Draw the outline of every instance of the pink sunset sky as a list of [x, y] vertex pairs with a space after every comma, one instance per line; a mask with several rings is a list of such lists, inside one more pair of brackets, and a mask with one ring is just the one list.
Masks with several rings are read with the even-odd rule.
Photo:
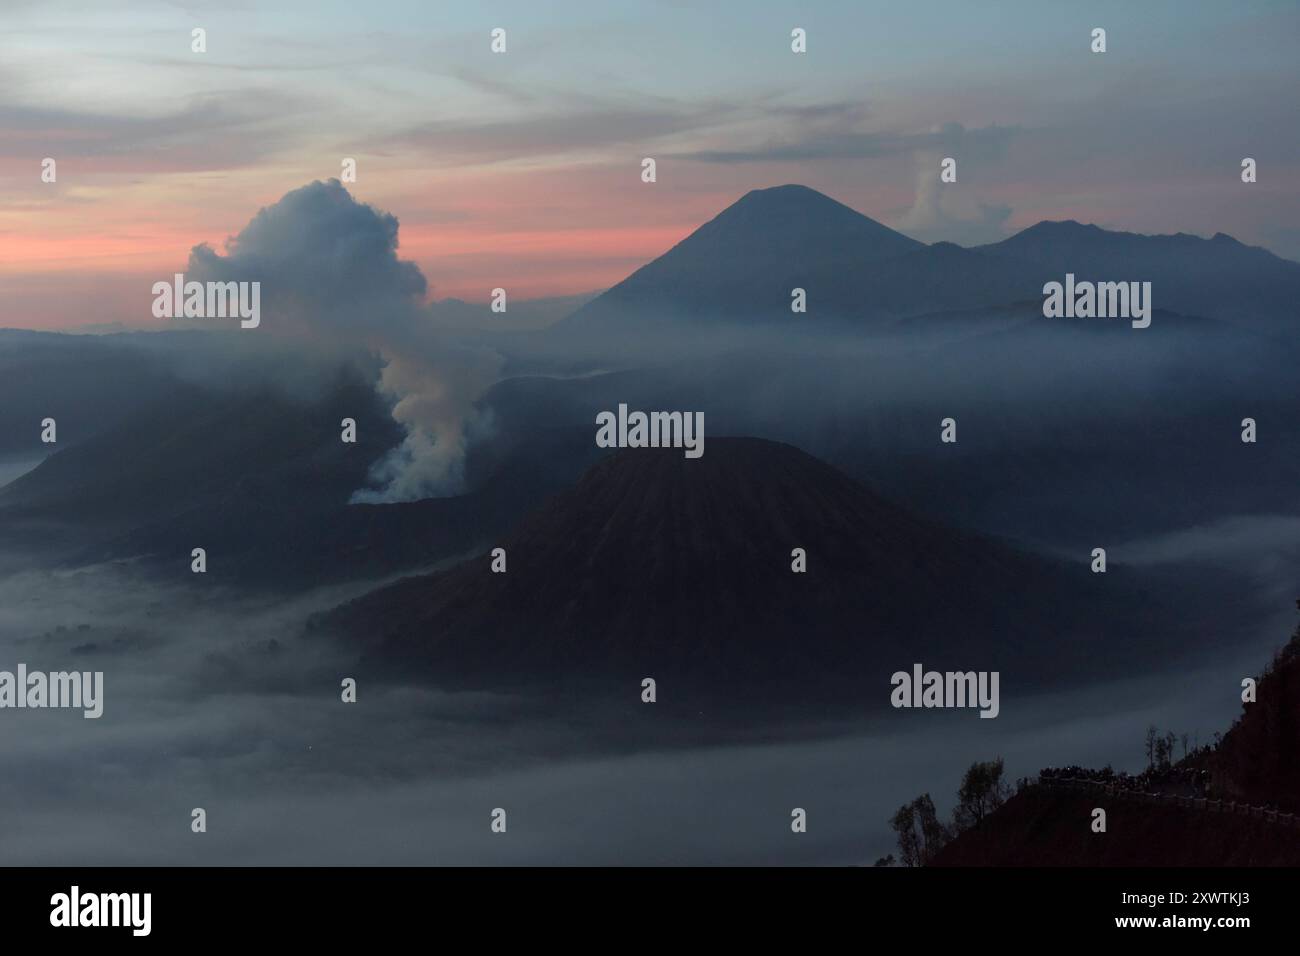
[[[428, 3], [197, 4], [12, 1], [0, 47], [0, 326], [58, 329], [114, 324], [153, 328], [150, 286], [185, 268], [191, 247], [204, 242], [218, 249], [262, 208], [310, 181], [339, 177], [344, 156], [358, 161], [353, 195], [400, 220], [400, 254], [421, 267], [433, 297], [485, 302], [494, 286], [506, 287], [514, 300], [585, 293], [607, 287], [667, 249], [752, 188], [802, 182], [923, 241], [990, 242], [1044, 219], [1073, 219], [1139, 232], [1225, 233], [1300, 259], [1300, 134], [1295, 97], [1300, 13], [1280, 3], [1184, 6], [1102, 4], [1076, 17], [1029, 2], [991, 17], [964, 3], [937, 4], [947, 15], [921, 18], [853, 3], [758, 4], [740, 21], [664, 2], [573, 3], [561, 28], [534, 4], [507, 3], [450, 12]], [[959, 160], [959, 182], [939, 189], [937, 164], [946, 155]], [[1088, 50], [1094, 20], [1108, 28], [1110, 49], [1102, 56]], [[1257, 158], [1261, 180], [1247, 188], [1238, 177], [1243, 156]], [[807, 29], [808, 53], [791, 53], [790, 29]], [[508, 29], [507, 53], [490, 52], [490, 30]], [[657, 183], [641, 182], [641, 159], [657, 161]], [[57, 161], [57, 182], [40, 180], [45, 157]], [[207, 52], [190, 49], [195, 27], [206, 29]]]

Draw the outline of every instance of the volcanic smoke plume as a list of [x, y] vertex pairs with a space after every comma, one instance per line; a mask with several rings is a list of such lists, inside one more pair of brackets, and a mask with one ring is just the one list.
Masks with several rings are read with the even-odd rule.
[[406, 428], [406, 439], [371, 469], [372, 487], [357, 490], [352, 500], [367, 502], [407, 501], [459, 492], [463, 482], [463, 456], [470, 441], [492, 429], [489, 416], [474, 406], [479, 395], [498, 378], [502, 360], [494, 351], [453, 346], [432, 327], [423, 299], [428, 284], [416, 264], [397, 258], [398, 219], [354, 200], [338, 179], [292, 190], [273, 205], [260, 210], [244, 229], [226, 242], [224, 256], [203, 243], [192, 250], [185, 278], [202, 282], [260, 281], [264, 316], [260, 329], [243, 333], [295, 338], [315, 350], [324, 347], [350, 353], [362, 348], [380, 354], [385, 364], [378, 387], [393, 403], [393, 417]]

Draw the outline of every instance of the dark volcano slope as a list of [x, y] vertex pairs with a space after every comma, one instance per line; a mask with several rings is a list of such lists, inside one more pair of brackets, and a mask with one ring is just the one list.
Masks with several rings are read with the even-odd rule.
[[[508, 572], [492, 574], [487, 554], [438, 574], [405, 579], [313, 619], [308, 631], [336, 635], [356, 645], [376, 672], [425, 669], [435, 683], [469, 687], [657, 678], [697, 684], [713, 697], [782, 691], [782, 697], [812, 704], [831, 698], [860, 700], [873, 707], [888, 700], [890, 674], [918, 662], [942, 670], [1002, 670], [1002, 691], [1091, 672], [1113, 676], [1115, 667], [1150, 659], [1170, 647], [1151, 634], [1190, 636], [1152, 601], [1079, 566], [1063, 566], [924, 521], [884, 501], [850, 477], [790, 446], [748, 438], [709, 438], [703, 459], [686, 460], [680, 450], [624, 450], [597, 464], [572, 488], [535, 513], [506, 541]], [[808, 572], [791, 572], [791, 549], [807, 549]]]

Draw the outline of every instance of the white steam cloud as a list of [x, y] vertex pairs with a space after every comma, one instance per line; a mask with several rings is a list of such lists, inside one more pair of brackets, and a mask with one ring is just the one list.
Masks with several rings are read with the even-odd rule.
[[946, 157], [957, 158], [959, 182], [964, 167], [971, 168], [1000, 156], [1014, 129], [998, 127], [970, 130], [957, 123], [949, 123], [935, 128], [919, 140], [913, 151], [916, 183], [913, 205], [895, 222], [896, 227], [912, 237], [926, 242], [944, 240], [963, 245], [974, 245], [997, 241], [1006, 237], [1005, 225], [1013, 211], [1005, 204], [976, 203], [966, 192], [944, 187], [940, 180], [940, 163]]
[[452, 345], [437, 331], [423, 302], [428, 283], [416, 264], [398, 259], [398, 220], [354, 199], [337, 179], [292, 190], [273, 205], [263, 208], [238, 235], [226, 241], [224, 256], [205, 244], [193, 248], [186, 273], [187, 281], [260, 281], [262, 300], [262, 327], [240, 334], [300, 338], [313, 344], [377, 352], [385, 363], [379, 388], [394, 402], [393, 416], [406, 430], [406, 439], [371, 469], [373, 487], [356, 491], [353, 501], [389, 502], [452, 494], [462, 490], [464, 454], [472, 439], [491, 430], [490, 418], [474, 403], [498, 377], [502, 361], [493, 351]]

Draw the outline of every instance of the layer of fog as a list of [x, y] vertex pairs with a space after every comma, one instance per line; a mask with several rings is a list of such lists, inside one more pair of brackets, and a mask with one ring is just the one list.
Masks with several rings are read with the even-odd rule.
[[[790, 727], [788, 741], [685, 748], [665, 715], [662, 744], [629, 752], [610, 746], [605, 714], [550, 713], [527, 700], [488, 694], [448, 694], [421, 687], [360, 683], [357, 704], [341, 703], [339, 682], [348, 672], [348, 655], [297, 637], [305, 615], [349, 597], [364, 585], [319, 592], [293, 601], [256, 603], [202, 586], [161, 589], [128, 563], [56, 573], [29, 571], [0, 579], [0, 669], [91, 669], [105, 672], [104, 716], [94, 721], [70, 711], [0, 710], [0, 761], [7, 770], [0, 791], [0, 864], [868, 863], [892, 849], [887, 819], [899, 804], [925, 790], [946, 810], [962, 770], [972, 761], [1002, 755], [1012, 778], [1070, 762], [1139, 770], [1143, 731], [1151, 723], [1207, 742], [1237, 715], [1239, 677], [1257, 673], [1294, 624], [1287, 600], [1265, 628], [1188, 673], [1117, 675], [1113, 684], [1027, 698], [1004, 681], [1001, 717], [982, 721], [972, 712], [885, 711], [850, 726]], [[1295, 594], [1295, 544], [1264, 524], [1196, 530], [1198, 558], [1253, 572], [1260, 594]], [[1170, 540], [1132, 543], [1147, 561], [1168, 559]], [[788, 827], [792, 807], [808, 810], [809, 832], [796, 837]], [[508, 810], [507, 834], [490, 833], [490, 812], [498, 806]], [[208, 833], [191, 833], [190, 810], [207, 810]], [[660, 719], [650, 705], [639, 705], [643, 723]], [[888, 695], [888, 687], [863, 686], [864, 695]]]

